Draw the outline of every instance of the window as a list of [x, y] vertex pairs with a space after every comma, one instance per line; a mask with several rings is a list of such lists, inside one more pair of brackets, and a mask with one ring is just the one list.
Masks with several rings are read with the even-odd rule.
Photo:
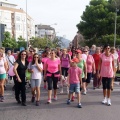
[[16, 26], [16, 30], [19, 31], [20, 31], [20, 25], [17, 24]]
[[16, 21], [20, 21], [20, 16], [16, 16]]

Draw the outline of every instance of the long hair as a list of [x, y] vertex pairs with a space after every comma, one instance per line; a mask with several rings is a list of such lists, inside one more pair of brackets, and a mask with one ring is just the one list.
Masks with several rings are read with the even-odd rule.
[[33, 56], [32, 65], [36, 63], [35, 62], [34, 58], [37, 54], [38, 56], [38, 63], [41, 64], [41, 59], [40, 59], [38, 54], [36, 52]]
[[26, 52], [26, 56], [25, 60], [27, 61], [28, 55], [26, 50], [22, 50], [18, 55], [18, 56], [17, 60], [21, 60], [21, 54], [24, 52]]

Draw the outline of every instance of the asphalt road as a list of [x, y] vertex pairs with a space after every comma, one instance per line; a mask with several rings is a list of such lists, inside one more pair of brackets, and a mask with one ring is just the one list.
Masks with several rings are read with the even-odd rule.
[[35, 106], [35, 103], [31, 103], [31, 96], [30, 89], [27, 89], [27, 106], [25, 107], [17, 104], [14, 98], [14, 93], [11, 89], [12, 85], [10, 83], [7, 87], [7, 89], [5, 92], [5, 101], [2, 103], [0, 103], [0, 120], [120, 120], [120, 85], [115, 85], [114, 91], [112, 93], [112, 98], [111, 96], [112, 102], [112, 106], [102, 105], [101, 102], [103, 99], [102, 93], [102, 89], [99, 89], [93, 90], [90, 84], [89, 89], [87, 95], [82, 95], [82, 108], [81, 109], [76, 107], [77, 103], [77, 100], [76, 100], [69, 105], [66, 104], [67, 96], [66, 92], [62, 95], [59, 94], [58, 97], [58, 101], [53, 101], [52, 104], [46, 104], [47, 100], [47, 90], [44, 90], [42, 86], [41, 87], [41, 102], [40, 106]]

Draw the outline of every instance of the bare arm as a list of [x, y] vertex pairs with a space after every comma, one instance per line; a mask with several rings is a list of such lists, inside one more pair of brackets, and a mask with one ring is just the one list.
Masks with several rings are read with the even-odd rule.
[[36, 64], [37, 67], [40, 72], [44, 71], [43, 70], [39, 65], [40, 64]]
[[85, 79], [87, 79], [87, 65], [85, 61], [84, 63], [84, 67]]
[[7, 73], [8, 70], [8, 67], [7, 62], [4, 63], [4, 67]]
[[18, 74], [17, 69], [18, 67], [18, 63], [15, 63], [14, 65], [14, 69], [13, 69], [16, 76], [19, 82], [21, 82], [21, 80]]
[[61, 70], [61, 64], [58, 65], [58, 70], [60, 71], [60, 75], [62, 75]]

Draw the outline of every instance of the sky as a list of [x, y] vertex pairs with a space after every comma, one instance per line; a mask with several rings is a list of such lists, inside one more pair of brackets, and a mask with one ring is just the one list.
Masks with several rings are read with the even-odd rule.
[[[81, 19], [81, 15], [83, 14], [83, 11], [85, 11], [86, 5], [89, 5], [90, 0], [7, 0], [8, 1], [12, 3], [14, 3], [18, 5], [18, 8], [21, 8], [25, 10], [26, 12], [26, 1], [27, 1], [27, 9], [28, 13], [33, 19], [35, 23], [36, 24], [51, 25], [51, 27], [55, 28], [57, 36], [65, 37], [66, 39], [73, 40], [74, 36], [75, 36], [77, 31], [76, 24], [78, 24], [79, 23]], [[55, 25], [56, 24], [58, 25]]]

